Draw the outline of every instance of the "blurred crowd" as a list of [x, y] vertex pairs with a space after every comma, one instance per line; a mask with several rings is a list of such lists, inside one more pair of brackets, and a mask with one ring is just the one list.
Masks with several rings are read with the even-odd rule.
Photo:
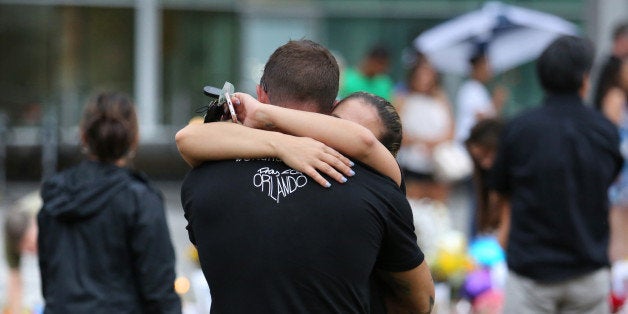
[[[425, 55], [418, 50], [407, 67], [407, 78], [396, 84], [385, 72], [390, 61], [380, 47], [375, 47], [351, 73], [345, 77], [344, 89], [358, 88], [381, 94], [394, 102], [403, 123], [403, 144], [396, 158], [403, 170], [408, 197], [413, 207], [419, 241], [428, 258], [435, 280], [443, 285], [436, 295], [447, 296], [445, 303], [459, 303], [457, 308], [480, 313], [502, 313], [507, 273], [506, 250], [510, 228], [504, 221], [517, 218], [501, 208], [490, 182], [490, 175], [505, 125], [519, 116], [505, 118], [502, 112], [509, 94], [506, 86], [494, 82], [486, 47], [478, 44], [468, 59], [470, 71], [468, 77], [449, 98], [441, 84], [440, 73]], [[619, 133], [621, 143], [615, 148], [622, 159], [628, 157], [625, 140], [628, 135], [626, 123], [628, 100], [628, 23], [619, 23], [614, 29], [612, 51], [589, 69], [583, 82], [586, 88], [579, 92], [587, 107], [593, 108], [613, 123]], [[611, 265], [611, 284], [608, 302], [612, 312], [625, 312], [628, 242], [628, 203], [624, 200], [626, 164], [612, 183], [606, 199], [611, 204], [607, 222], [605, 214], [598, 223], [610, 224], [610, 238], [597, 238], [597, 246], [608, 246], [608, 258]], [[453, 230], [447, 212], [449, 192], [455, 187], [466, 188], [471, 197], [469, 229]], [[562, 151], [557, 145], [552, 152], [558, 162], [569, 163], [569, 159], [562, 153], [573, 154], [569, 151]], [[546, 97], [555, 94], [568, 94], [565, 89], [546, 89]], [[585, 233], [605, 232], [596, 227], [578, 230]], [[539, 72], [540, 80], [555, 80], [557, 85], [562, 83], [557, 76], [546, 78]], [[575, 177], [582, 176], [582, 168], [572, 168]], [[581, 313], [599, 313], [596, 310], [580, 308]], [[534, 120], [531, 125], [541, 128], [542, 122]], [[572, 183], [556, 181], [549, 177], [545, 180], [559, 184]], [[548, 241], [560, 241], [562, 235], [558, 235]], [[533, 277], [538, 283], [544, 283], [546, 279]], [[510, 180], [517, 180], [517, 174], [509, 174]], [[547, 267], [542, 264], [532, 264], [527, 267]], [[560, 309], [555, 308], [546, 313], [559, 313]], [[598, 159], [598, 172], [602, 167], [602, 159]], [[552, 202], [539, 197], [538, 202]], [[560, 120], [550, 121], [559, 127]], [[356, 79], [356, 71], [363, 75]], [[595, 193], [585, 188], [582, 192]], [[518, 219], [535, 219], [523, 216]], [[532, 153], [525, 158], [534, 158]], [[596, 184], [592, 179], [588, 184]]]

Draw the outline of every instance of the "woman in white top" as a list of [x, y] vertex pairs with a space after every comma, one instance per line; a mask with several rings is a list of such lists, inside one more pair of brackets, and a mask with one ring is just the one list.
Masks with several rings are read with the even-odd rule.
[[451, 107], [447, 97], [439, 85], [437, 72], [423, 55], [419, 55], [416, 62], [410, 70], [408, 78], [408, 93], [400, 99], [398, 108], [403, 126], [403, 142], [397, 157], [399, 164], [403, 170], [407, 186], [407, 195], [411, 198], [421, 198], [426, 197], [440, 201], [446, 201], [448, 190], [448, 185], [438, 180], [434, 174], [434, 164], [433, 151], [438, 145], [453, 140], [454, 126]]

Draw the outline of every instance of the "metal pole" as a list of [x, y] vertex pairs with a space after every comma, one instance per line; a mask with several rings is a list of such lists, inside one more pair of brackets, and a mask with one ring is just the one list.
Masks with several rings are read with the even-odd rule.
[[136, 103], [138, 107], [138, 117], [143, 138], [149, 138], [153, 136], [158, 124], [159, 108], [160, 80], [159, 69], [160, 47], [160, 23], [159, 8], [156, 0], [138, 0], [136, 3], [135, 26], [135, 87]]

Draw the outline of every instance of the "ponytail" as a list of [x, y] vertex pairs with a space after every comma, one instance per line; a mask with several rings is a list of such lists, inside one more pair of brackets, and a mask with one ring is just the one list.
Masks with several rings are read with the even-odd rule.
[[90, 153], [96, 157], [100, 162], [114, 162], [128, 154], [135, 144], [137, 136], [137, 119], [134, 107], [129, 97], [121, 93], [101, 93], [92, 101], [85, 108], [81, 125], [81, 129], [85, 143]]

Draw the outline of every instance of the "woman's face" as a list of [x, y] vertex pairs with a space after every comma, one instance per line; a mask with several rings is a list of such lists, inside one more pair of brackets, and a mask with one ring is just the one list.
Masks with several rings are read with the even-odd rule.
[[495, 157], [495, 150], [484, 145], [475, 144], [471, 144], [467, 147], [471, 156], [477, 163], [482, 170], [487, 170], [491, 168], [493, 164]]
[[436, 77], [437, 73], [434, 69], [429, 63], [424, 62], [416, 68], [414, 72], [411, 80], [412, 84], [411, 89], [414, 91], [421, 93], [428, 93], [432, 90], [436, 83]]
[[362, 99], [356, 98], [352, 98], [339, 103], [334, 109], [332, 113], [334, 116], [357, 123], [367, 128], [368, 128], [379, 140], [384, 133], [383, 123], [378, 114], [375, 107], [365, 103]]

